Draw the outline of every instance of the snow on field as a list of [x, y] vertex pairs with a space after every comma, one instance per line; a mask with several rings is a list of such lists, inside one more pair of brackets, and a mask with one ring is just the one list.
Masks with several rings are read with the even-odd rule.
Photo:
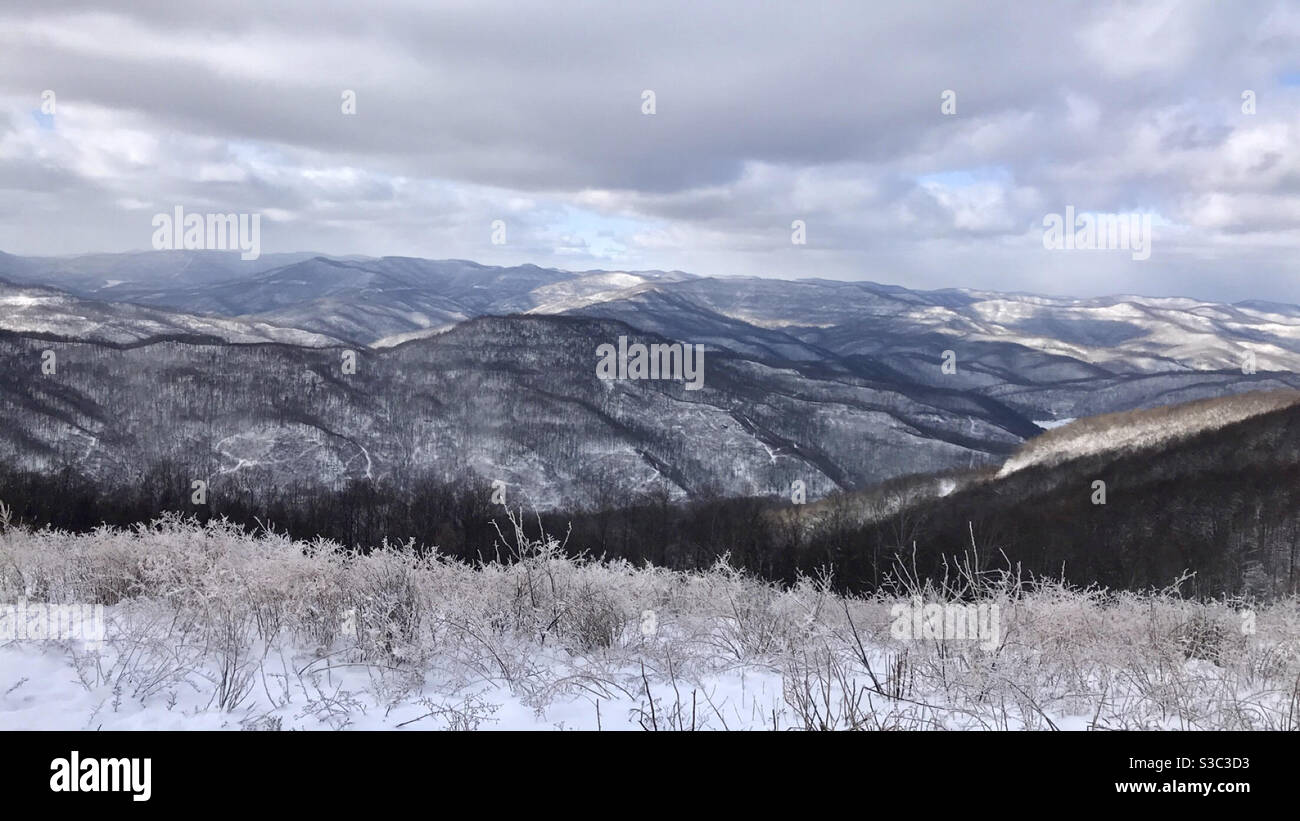
[[[997, 573], [967, 574], [962, 601], [932, 587], [899, 589], [892, 596], [844, 597], [809, 579], [785, 589], [745, 576], [722, 563], [696, 574], [568, 559], [553, 540], [507, 532], [502, 549], [518, 561], [475, 567], [390, 547], [358, 556], [326, 542], [302, 543], [271, 535], [249, 536], [219, 522], [202, 526], [170, 518], [130, 531], [104, 529], [82, 536], [0, 527], [0, 729], [636, 729], [1296, 729], [1300, 711], [1300, 606], [1294, 598], [1250, 606], [1243, 602], [1196, 603], [1165, 595], [1074, 591], [1053, 584], [1027, 585]], [[46, 604], [103, 606], [104, 634], [98, 647], [65, 633], [57, 640], [18, 631], [8, 607], [21, 602], [27, 613]]]
[[625, 692], [613, 679], [639, 681], [640, 668], [588, 675], [557, 660], [554, 676], [573, 678], [575, 688], [538, 708], [501, 681], [472, 681], [452, 687], [431, 683], [415, 686], [377, 665], [365, 665], [302, 652], [259, 654], [252, 688], [234, 711], [214, 706], [212, 674], [197, 673], [165, 693], [140, 697], [111, 679], [94, 682], [96, 664], [116, 670], [130, 644], [111, 644], [97, 656], [73, 645], [54, 646], [49, 642], [10, 642], [0, 650], [0, 730], [238, 730], [242, 729], [481, 730], [643, 730], [660, 723], [662, 729], [737, 729], [771, 729], [774, 712], [783, 730], [795, 722], [783, 700], [781, 675], [769, 669], [745, 667], [673, 685], [656, 677], [649, 690], [662, 714], [650, 715], [644, 689]]

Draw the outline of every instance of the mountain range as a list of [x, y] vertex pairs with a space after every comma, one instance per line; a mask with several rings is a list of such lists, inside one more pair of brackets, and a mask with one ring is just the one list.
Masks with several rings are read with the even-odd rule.
[[[797, 480], [811, 498], [913, 474], [1000, 464], [1023, 443], [1068, 420], [1263, 390], [1300, 388], [1300, 307], [1256, 302], [1221, 304], [1186, 298], [1123, 296], [1081, 299], [954, 289], [923, 291], [866, 282], [708, 277], [673, 271], [565, 271], [534, 266], [498, 267], [457, 260], [269, 255], [248, 262], [223, 252], [169, 251], [45, 259], [0, 254], [0, 406], [8, 423], [0, 437], [0, 460], [43, 472], [66, 466], [112, 483], [157, 460], [186, 465], [197, 477], [248, 484], [310, 482], [336, 487], [353, 480], [427, 474], [500, 480], [517, 499], [542, 507], [586, 504], [660, 489], [675, 497], [788, 493]], [[602, 381], [595, 376], [596, 348], [623, 335], [634, 340], [702, 344], [706, 349], [704, 389], [688, 392], [676, 381]], [[43, 371], [43, 352], [54, 351], [55, 373]]]

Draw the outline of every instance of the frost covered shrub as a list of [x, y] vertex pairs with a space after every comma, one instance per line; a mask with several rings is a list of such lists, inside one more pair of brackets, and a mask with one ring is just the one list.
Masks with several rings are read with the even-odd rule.
[[760, 658], [782, 651], [787, 651], [807, 637], [807, 629], [813, 621], [808, 600], [815, 595], [806, 582], [789, 591], [783, 591], [775, 584], [754, 578], [731, 566], [724, 555], [700, 578], [696, 593], [701, 601], [696, 605], [710, 616], [709, 640], [721, 654], [739, 660]]
[[622, 635], [629, 618], [610, 593], [589, 581], [582, 581], [571, 589], [569, 601], [563, 606], [562, 629], [565, 634], [579, 650], [592, 650], [612, 647]]
[[[480, 704], [474, 688], [490, 683], [539, 711], [557, 700], [635, 700], [636, 716], [649, 727], [677, 729], [753, 715], [758, 725], [817, 729], [1032, 728], [1154, 728], [1295, 729], [1300, 709], [1300, 610], [1294, 597], [1249, 609], [1242, 601], [1187, 601], [1169, 592], [1116, 593], [957, 567], [951, 579], [916, 585], [901, 573], [891, 590], [859, 597], [837, 595], [828, 579], [804, 579], [783, 588], [720, 563], [692, 573], [570, 557], [556, 539], [508, 528], [501, 549], [513, 560], [473, 565], [388, 544], [362, 555], [326, 541], [295, 542], [279, 534], [166, 517], [148, 525], [79, 535], [0, 527], [0, 602], [102, 603], [112, 610], [109, 648], [101, 653], [70, 649], [77, 680], [108, 691], [106, 711], [125, 701], [153, 702], [198, 689], [214, 712], [283, 709], [287, 727], [299, 717], [347, 727], [363, 701], [329, 678], [336, 668], [365, 669], [379, 714], [404, 699], [418, 701], [425, 686], [441, 687], [424, 712], [449, 726], [476, 726], [457, 705]], [[891, 629], [897, 604], [977, 601], [998, 607], [1000, 638], [994, 643], [899, 638]], [[770, 695], [781, 704], [710, 705], [700, 699], [717, 689], [704, 681], [753, 670], [780, 678]], [[248, 718], [257, 726], [275, 726], [275, 718]]]
[[400, 553], [386, 547], [355, 559], [347, 567], [348, 606], [348, 626], [353, 629], [364, 657], [396, 660], [419, 657], [422, 617], [427, 605], [422, 589], [420, 569], [425, 562], [419, 559], [412, 560], [412, 553]]

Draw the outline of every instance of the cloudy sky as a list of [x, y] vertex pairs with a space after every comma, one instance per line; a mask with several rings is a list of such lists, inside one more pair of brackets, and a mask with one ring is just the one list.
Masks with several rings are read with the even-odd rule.
[[[0, 251], [41, 255], [150, 248], [153, 215], [180, 205], [190, 211], [262, 214], [262, 250], [457, 258], [581, 269], [680, 269], [702, 274], [867, 279], [918, 287], [972, 287], [1086, 295], [1118, 292], [1300, 301], [1300, 3], [765, 2], [555, 2], [136, 0], [126, 4], [7, 0], [0, 12]], [[1044, 217], [1070, 206], [1081, 212], [1151, 214], [1154, 247], [1145, 261], [1123, 251], [1056, 251], [1043, 248]], [[493, 220], [506, 222], [506, 244], [491, 244]], [[806, 245], [791, 242], [795, 219], [806, 223]], [[356, 114], [343, 113], [343, 91], [355, 91]], [[940, 110], [948, 90], [955, 92], [955, 114]], [[643, 113], [645, 90], [654, 91], [654, 114]], [[53, 91], [53, 114], [41, 111], [45, 91]]]

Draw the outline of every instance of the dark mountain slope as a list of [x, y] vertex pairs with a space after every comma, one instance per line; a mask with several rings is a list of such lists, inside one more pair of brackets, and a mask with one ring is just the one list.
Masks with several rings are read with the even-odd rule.
[[[917, 471], [936, 470], [1004, 455], [1037, 428], [1003, 405], [967, 394], [891, 379], [887, 368], [865, 375], [833, 362], [771, 364], [720, 351], [706, 351], [702, 389], [693, 392], [677, 381], [602, 381], [595, 376], [596, 348], [620, 337], [655, 340], [623, 324], [582, 318], [514, 316], [471, 320], [446, 333], [384, 351], [357, 351], [357, 373], [342, 373], [344, 349], [170, 342], [126, 348], [8, 336], [0, 339], [0, 411], [10, 423], [0, 434], [0, 459], [11, 466], [50, 471], [65, 463], [102, 481], [128, 481], [141, 467], [161, 462], [186, 465], [196, 478], [254, 484], [303, 482], [336, 488], [350, 479], [431, 475], [448, 479], [468, 473], [508, 483], [516, 499], [545, 506], [588, 501], [610, 484], [629, 495], [666, 485], [674, 495], [787, 493], [792, 481], [803, 480], [811, 497]], [[40, 374], [40, 352], [50, 348], [59, 358], [57, 375]]]
[[[876, 582], [897, 560], [915, 563], [920, 573], [942, 574], [943, 559], [971, 555], [972, 534], [983, 567], [1005, 567], [1007, 560], [1029, 573], [1127, 589], [1168, 585], [1184, 571], [1196, 572], [1185, 592], [1216, 594], [1296, 592], [1300, 579], [1300, 406], [1290, 394], [1280, 398], [1235, 397], [1217, 404], [1256, 403], [1259, 414], [1220, 426], [1194, 427], [1178, 434], [1167, 430], [1154, 444], [1142, 444], [1125, 429], [1136, 421], [1119, 414], [1106, 422], [1117, 445], [1059, 461], [1044, 458], [996, 479], [990, 473], [954, 478], [948, 495], [920, 494], [891, 508], [876, 493], [855, 503], [854, 497], [828, 501], [806, 512], [811, 553], [827, 552], [854, 580]], [[1188, 412], [1231, 414], [1211, 403], [1196, 403]], [[853, 510], [837, 524], [830, 512], [837, 508]], [[1097, 424], [1087, 435], [1106, 437], [1108, 427]], [[1097, 482], [1104, 482], [1105, 504], [1099, 502]], [[1168, 426], [1181, 424], [1171, 415]]]

